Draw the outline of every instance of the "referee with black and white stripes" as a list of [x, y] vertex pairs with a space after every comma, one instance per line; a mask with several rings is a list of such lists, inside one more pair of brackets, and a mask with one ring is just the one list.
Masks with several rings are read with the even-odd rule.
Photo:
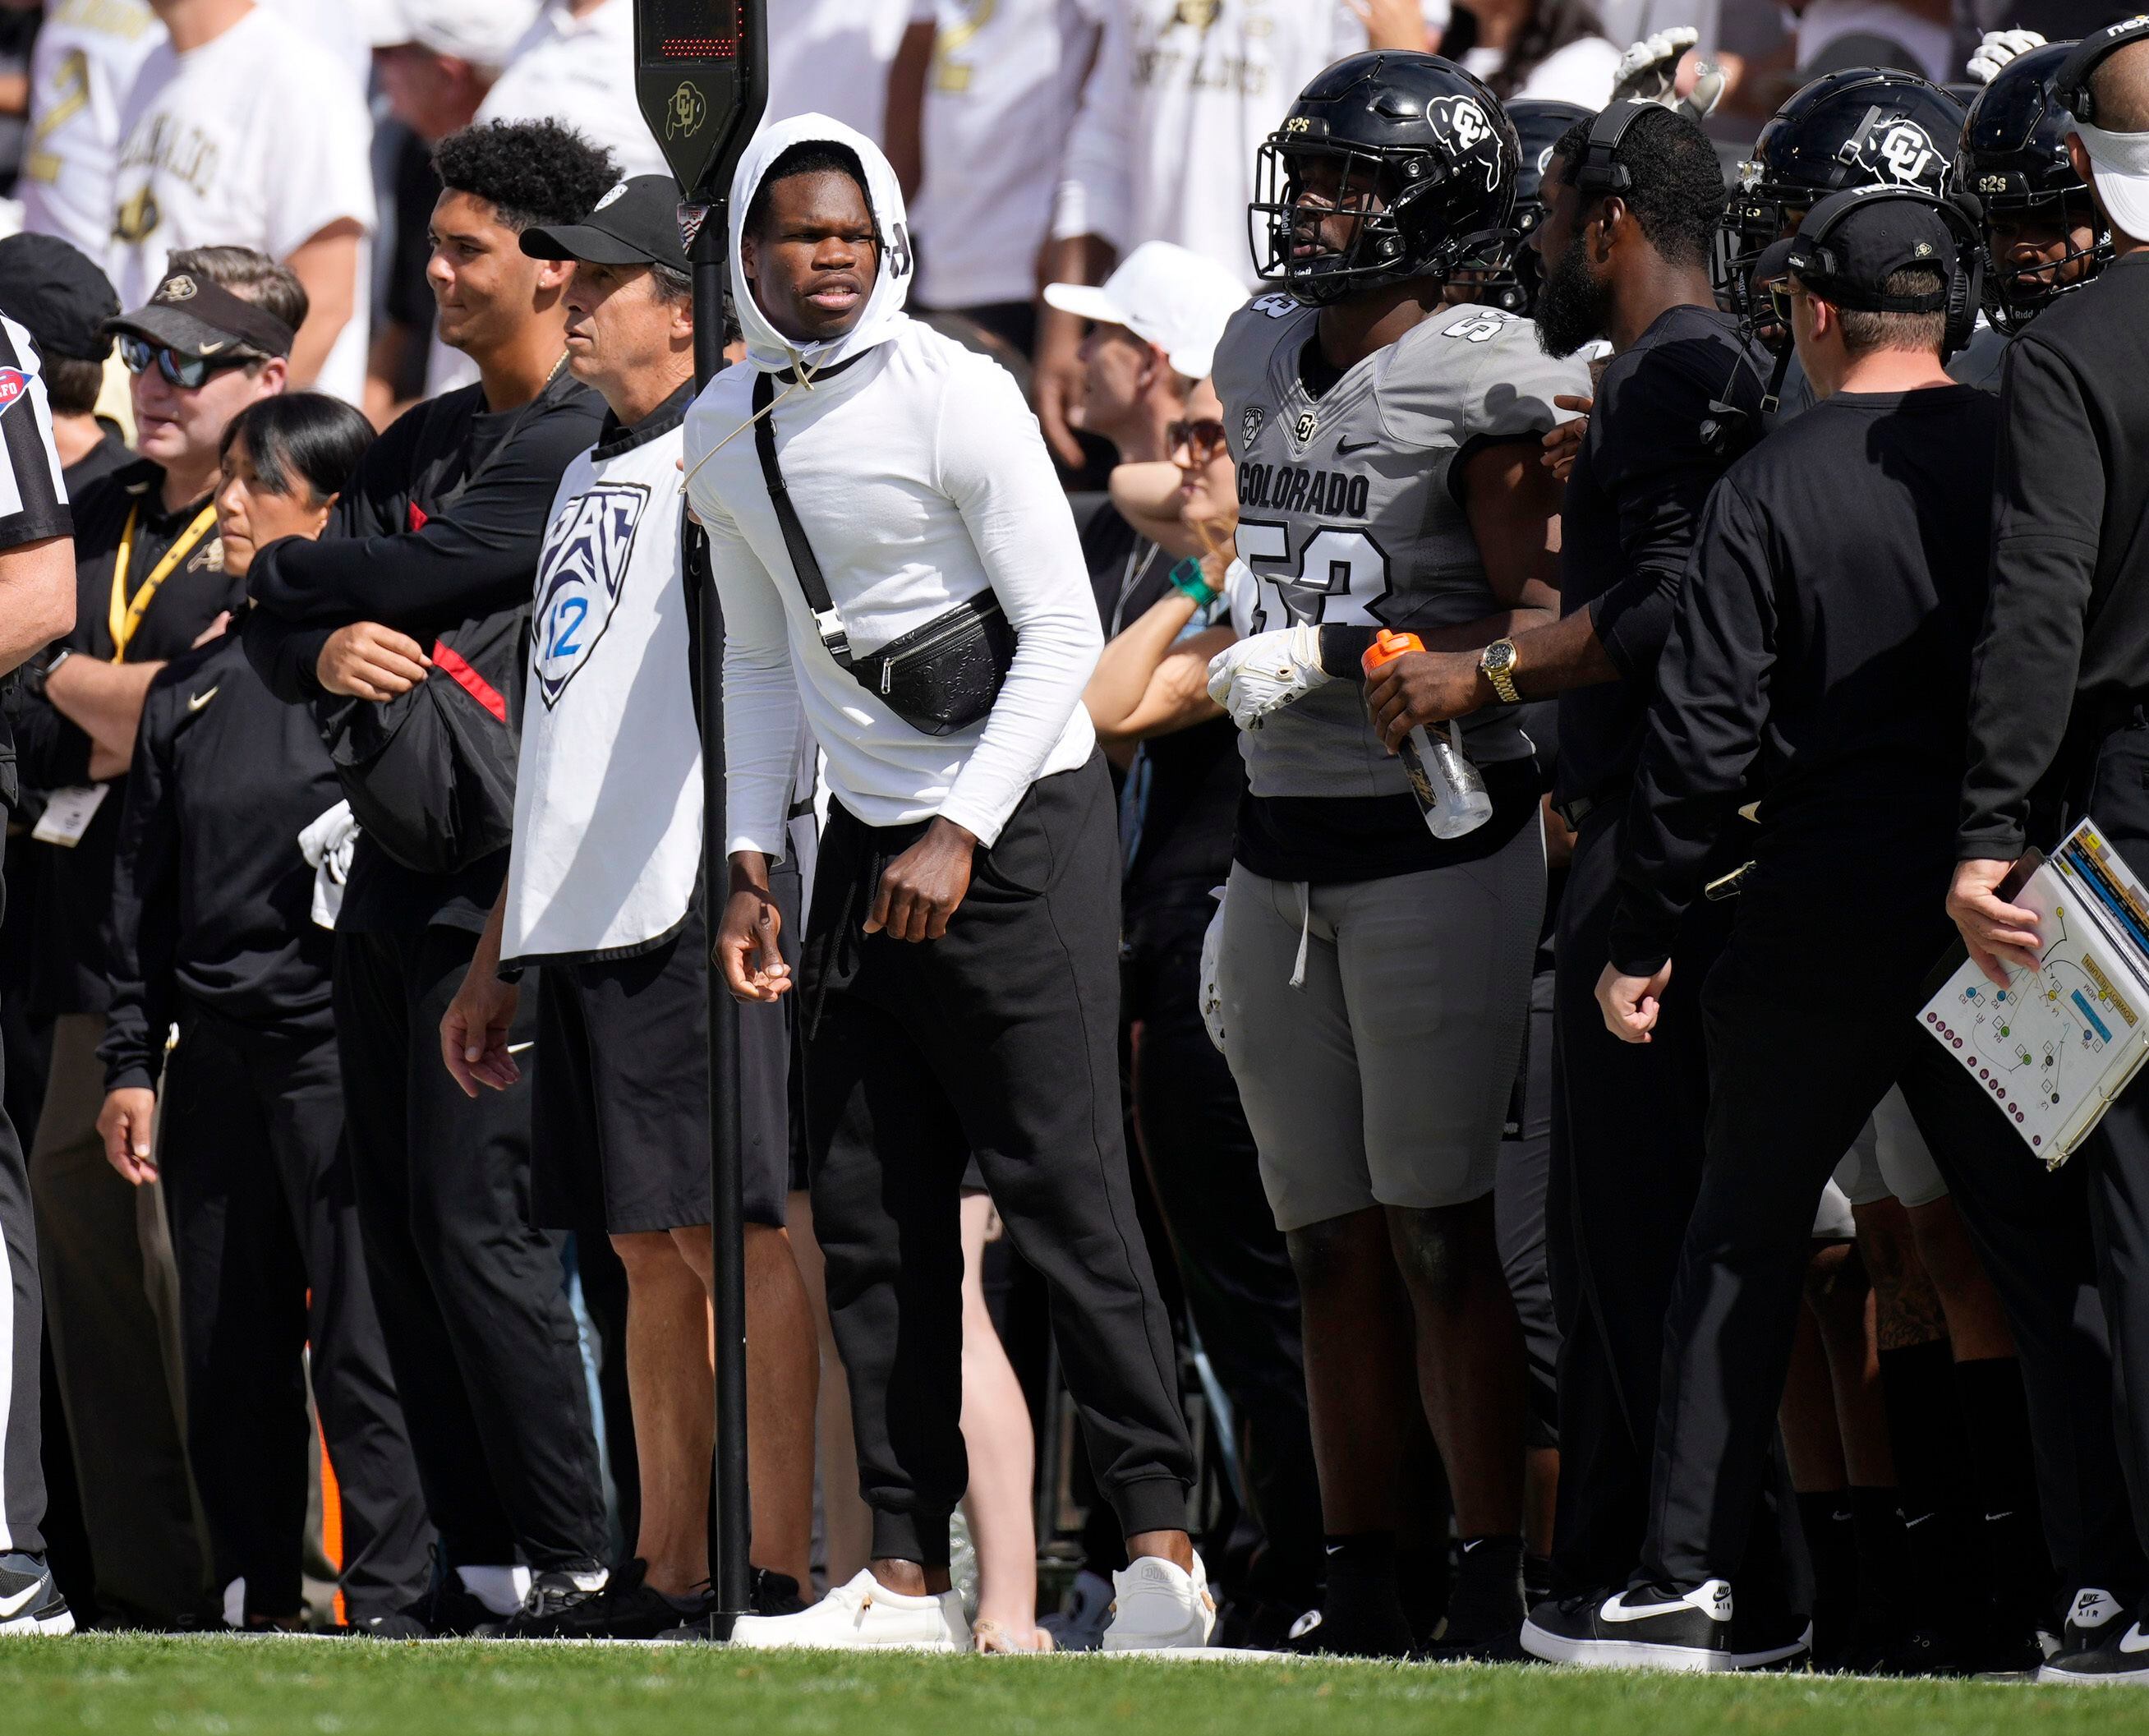
[[[40, 1367], [43, 1309], [27, 1165], [17, 1132], [0, 1110], [0, 1339], [8, 1359], [0, 1375], [0, 1634], [68, 1634], [74, 1618], [46, 1566], [41, 1529], [46, 1501], [41, 1462]], [[71, 520], [38, 361], [28, 334], [11, 320], [0, 320], [0, 676], [9, 686], [25, 660], [73, 626], [75, 581]], [[12, 730], [0, 714], [0, 820], [18, 799]]]

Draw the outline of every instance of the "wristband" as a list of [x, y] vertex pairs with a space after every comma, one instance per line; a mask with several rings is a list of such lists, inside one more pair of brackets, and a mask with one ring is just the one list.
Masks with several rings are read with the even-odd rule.
[[1208, 602], [1218, 594], [1204, 576], [1200, 561], [1193, 557], [1187, 557], [1179, 561], [1170, 571], [1169, 580], [1172, 586], [1199, 606]]

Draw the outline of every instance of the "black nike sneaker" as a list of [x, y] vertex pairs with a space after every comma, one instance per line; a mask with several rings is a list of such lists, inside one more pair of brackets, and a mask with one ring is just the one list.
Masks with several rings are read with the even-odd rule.
[[[770, 1569], [755, 1567], [750, 1570], [749, 1598], [752, 1613], [757, 1616], [778, 1616], [798, 1613], [808, 1607], [797, 1578]], [[682, 1618], [675, 1612], [674, 1624], [653, 1636], [657, 1641], [677, 1643], [707, 1643], [710, 1640], [707, 1613]], [[713, 1609], [716, 1599], [707, 1581], [693, 1588], [697, 1595], [703, 1595], [707, 1609]]]
[[350, 1623], [347, 1633], [352, 1637], [390, 1641], [410, 1641], [470, 1637], [497, 1625], [501, 1618], [489, 1607], [466, 1588], [454, 1568], [445, 1568], [421, 1597], [394, 1612], [360, 1617]]
[[2039, 1685], [2073, 1685], [2106, 1683], [2149, 1684], [2149, 1605], [2130, 1621], [2123, 1607], [2108, 1592], [2086, 1588], [2071, 1604], [2060, 1650], [2039, 1669], [2036, 1678]]
[[524, 1639], [564, 1637], [552, 1631], [566, 1613], [601, 1594], [609, 1581], [606, 1571], [600, 1567], [581, 1572], [556, 1568], [534, 1573], [520, 1608], [503, 1620], [493, 1619], [472, 1630], [474, 1637], [484, 1638]]
[[63, 1636], [75, 1631], [75, 1620], [43, 1556], [18, 1552], [0, 1552], [0, 1636]]
[[1592, 1594], [1544, 1603], [1532, 1611], [1522, 1630], [1522, 1647], [1530, 1655], [1547, 1662], [1602, 1668], [1719, 1673], [1790, 1662], [1807, 1651], [1804, 1637], [1785, 1637], [1767, 1644], [1734, 1634], [1734, 1598], [1729, 1583], [1719, 1578], [1689, 1589], [1648, 1584], [1608, 1595]]
[[684, 1623], [705, 1623], [711, 1599], [706, 1583], [697, 1589], [698, 1608], [684, 1609], [647, 1583], [647, 1562], [636, 1557], [613, 1572], [602, 1588], [594, 1593], [560, 1600], [548, 1615], [517, 1617], [516, 1638], [574, 1640], [653, 1640]]

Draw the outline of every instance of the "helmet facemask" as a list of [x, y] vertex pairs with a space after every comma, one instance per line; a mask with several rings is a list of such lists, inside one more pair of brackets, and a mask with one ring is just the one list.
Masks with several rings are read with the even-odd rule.
[[[2076, 191], [1986, 195], [1985, 199], [1985, 312], [1994, 325], [2011, 335], [2023, 328], [2059, 297], [2092, 281], [2113, 255], [2111, 234], [2085, 187]], [[2059, 256], [2026, 268], [2009, 264], [1996, 239], [1996, 229], [2031, 222], [2053, 228], [2064, 246]], [[2086, 226], [2094, 238], [2086, 248], [2076, 244], [2073, 231]]]

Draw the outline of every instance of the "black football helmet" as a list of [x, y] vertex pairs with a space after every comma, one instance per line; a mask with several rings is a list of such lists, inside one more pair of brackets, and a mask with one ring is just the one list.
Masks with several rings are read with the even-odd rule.
[[1591, 120], [1594, 112], [1578, 104], [1544, 99], [1522, 98], [1507, 103], [1505, 109], [1517, 132], [1521, 153], [1506, 261], [1498, 268], [1477, 276], [1477, 300], [1526, 316], [1533, 311], [1542, 281], [1542, 264], [1528, 241], [1544, 215], [1541, 187], [1547, 164], [1558, 143], [1575, 123]]
[[[1993, 323], [2011, 334], [2026, 324], [2056, 297], [2091, 280], [2112, 254], [2112, 238], [2085, 184], [2074, 172], [2065, 143], [2072, 118], [2054, 93], [2054, 82], [2076, 44], [2058, 42], [2030, 51], [2003, 66], [1970, 106], [1955, 163], [1955, 186], [1977, 196], [1985, 211], [1986, 312]], [[1994, 246], [1995, 230], [2007, 231], [2023, 222], [2052, 224], [2067, 244], [2061, 259], [2022, 271], [2010, 267]], [[2070, 230], [2077, 224], [2088, 226], [2095, 239], [2086, 249], [2073, 244]]]
[[[1462, 68], [1428, 53], [1376, 52], [1346, 57], [1322, 72], [1305, 88], [1259, 153], [1256, 197], [1249, 209], [1250, 240], [1260, 276], [1306, 306], [1326, 305], [1368, 287], [1498, 264], [1515, 197], [1521, 158], [1515, 128], [1487, 87]], [[1373, 208], [1356, 211], [1347, 244], [1332, 250], [1311, 235], [1311, 224], [1329, 214], [1325, 204], [1305, 204], [1307, 172], [1321, 162], [1336, 165], [1346, 212], [1351, 191], [1371, 197]]]
[[1965, 118], [1962, 106], [1937, 86], [1910, 73], [1858, 67], [1834, 72], [1808, 83], [1787, 100], [1761, 130], [1751, 160], [1742, 163], [1723, 221], [1719, 284], [1735, 312], [1755, 317], [1750, 281], [1753, 267], [1765, 248], [1789, 230], [1811, 206], [1829, 193], [1874, 184], [1914, 186], [1945, 198], [1951, 190], [1954, 156]]

